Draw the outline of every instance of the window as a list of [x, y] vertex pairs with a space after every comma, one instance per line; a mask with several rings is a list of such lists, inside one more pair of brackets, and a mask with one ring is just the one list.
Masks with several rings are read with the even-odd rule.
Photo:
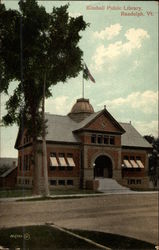
[[73, 170], [73, 167], [75, 167], [75, 163], [73, 158], [73, 154], [67, 154], [67, 161], [68, 165], [67, 168], [69, 170]]
[[135, 184], [135, 179], [130, 179], [130, 184]]
[[129, 157], [126, 155], [124, 155], [124, 160], [129, 160]]
[[131, 184], [135, 184], [135, 179], [128, 179], [128, 182], [126, 183]]
[[67, 180], [67, 185], [73, 185], [73, 180]]
[[98, 135], [98, 144], [102, 144], [102, 136], [100, 135]]
[[25, 185], [28, 185], [29, 183], [29, 179], [25, 179]]
[[140, 156], [136, 156], [136, 160], [140, 160], [141, 162], [141, 157]]
[[30, 138], [27, 134], [26, 139], [27, 144], [30, 140]]
[[23, 164], [24, 162], [23, 169], [25, 171], [29, 171], [30, 170], [29, 159], [29, 155], [24, 155], [24, 160]]
[[60, 185], [65, 185], [65, 180], [59, 180], [58, 183]]
[[57, 169], [55, 168], [59, 166], [56, 156], [56, 153], [50, 153], [50, 163], [49, 161], [50, 169], [51, 171]]
[[135, 157], [134, 156], [130, 156], [130, 160], [135, 160]]
[[113, 145], [115, 144], [115, 140], [114, 136], [110, 136], [110, 144]]
[[67, 166], [67, 170], [72, 171], [73, 169], [73, 167], [71, 166]]
[[91, 138], [91, 143], [96, 143], [96, 135], [92, 135]]
[[56, 167], [54, 166], [50, 166], [50, 171], [55, 171], [56, 169]]
[[136, 182], [136, 184], [141, 184], [141, 179], [137, 179]]
[[26, 137], [24, 137], [23, 142], [25, 145], [26, 141]]
[[19, 170], [22, 170], [22, 158], [23, 157], [19, 156]]
[[104, 144], [109, 144], [109, 137], [105, 135], [104, 136]]
[[58, 157], [59, 156], [60, 169], [61, 167], [63, 171], [63, 168], [64, 170], [66, 166], [67, 168], [67, 164], [65, 158], [65, 154], [63, 153], [59, 153]]
[[56, 186], [57, 185], [57, 181], [55, 180], [50, 180], [50, 185]]

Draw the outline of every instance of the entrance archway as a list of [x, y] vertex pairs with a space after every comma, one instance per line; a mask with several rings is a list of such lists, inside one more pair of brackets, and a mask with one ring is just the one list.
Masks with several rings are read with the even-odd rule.
[[103, 178], [112, 178], [112, 163], [111, 159], [107, 156], [103, 155], [101, 155], [97, 157], [94, 163], [94, 178], [102, 177]]

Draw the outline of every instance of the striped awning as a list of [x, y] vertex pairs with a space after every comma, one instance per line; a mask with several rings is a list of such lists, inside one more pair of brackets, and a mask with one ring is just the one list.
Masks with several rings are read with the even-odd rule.
[[134, 161], [136, 160], [130, 160], [130, 164], [131, 163], [133, 168], [138, 168], [138, 166], [136, 162]]
[[70, 167], [75, 167], [75, 163], [72, 157], [67, 157], [67, 160]]
[[123, 160], [124, 164], [124, 167], [128, 168], [132, 168], [132, 166], [128, 160]]
[[59, 165], [57, 161], [56, 157], [50, 157], [50, 160], [51, 166], [56, 167], [60, 166]]
[[144, 168], [144, 167], [143, 163], [139, 160], [136, 160], [137, 164], [138, 164], [139, 168]]
[[60, 166], [65, 167], [67, 167], [68, 166], [66, 162], [64, 157], [59, 157]]

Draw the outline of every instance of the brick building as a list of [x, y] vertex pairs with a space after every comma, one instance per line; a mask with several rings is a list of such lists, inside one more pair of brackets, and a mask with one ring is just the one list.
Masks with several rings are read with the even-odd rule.
[[[46, 137], [47, 149], [48, 174], [50, 187], [65, 188], [73, 187], [78, 188], [96, 188], [97, 183], [96, 179], [103, 178], [113, 178], [123, 185], [135, 188], [144, 188], [148, 187], [148, 153], [152, 150], [151, 146], [137, 131], [130, 123], [118, 123], [105, 107], [102, 111], [95, 112], [88, 99], [81, 98], [77, 100], [69, 114], [65, 116], [46, 114], [48, 132]], [[28, 186], [28, 187], [32, 185], [32, 175], [33, 167], [31, 164], [30, 157], [32, 153], [32, 144], [31, 140], [27, 135], [27, 130], [21, 135], [19, 131], [16, 142], [15, 147], [18, 151], [18, 185]], [[42, 170], [42, 142], [39, 137], [38, 144], [38, 158], [39, 166]]]
[[16, 186], [17, 182], [17, 158], [0, 158], [0, 188], [14, 188]]

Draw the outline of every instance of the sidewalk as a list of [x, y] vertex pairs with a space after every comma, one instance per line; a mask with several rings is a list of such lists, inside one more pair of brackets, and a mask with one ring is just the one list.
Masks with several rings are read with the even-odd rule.
[[[107, 190], [106, 192], [91, 194], [76, 194], [54, 195], [50, 195], [49, 194], [48, 199], [50, 198], [50, 200], [53, 199], [77, 198], [95, 197], [99, 196], [116, 195], [123, 194], [121, 195], [128, 194], [154, 194], [159, 192], [157, 191], [141, 191], [123, 190]], [[24, 201], [29, 199], [30, 200], [32, 199], [45, 198], [43, 197], [48, 198], [42, 195], [34, 195], [32, 196], [18, 197], [14, 197], [0, 198], [0, 202], [6, 202], [19, 201]]]

